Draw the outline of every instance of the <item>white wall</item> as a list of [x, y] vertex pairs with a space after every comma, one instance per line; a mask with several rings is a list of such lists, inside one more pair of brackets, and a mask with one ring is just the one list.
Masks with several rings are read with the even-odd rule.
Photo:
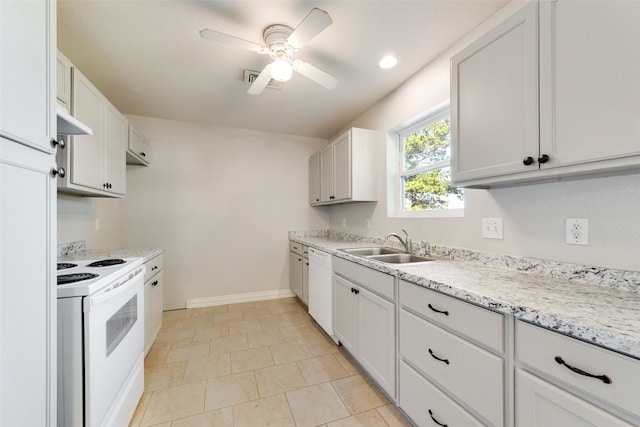
[[[81, 240], [85, 240], [89, 249], [108, 249], [120, 247], [120, 203], [119, 199], [83, 197], [58, 193], [57, 211], [58, 219], [58, 244]], [[100, 223], [100, 230], [96, 230], [96, 218]]]
[[[386, 164], [386, 142], [381, 141], [378, 151], [382, 154], [378, 166], [379, 202], [367, 203], [331, 207], [331, 230], [348, 231], [371, 236], [382, 236], [391, 231], [399, 232], [402, 227], [408, 230], [415, 241], [425, 239], [435, 244], [496, 253], [509, 254], [630, 270], [640, 270], [638, 251], [640, 243], [640, 175], [583, 179], [498, 189], [465, 191], [465, 214], [463, 218], [400, 219], [387, 217]], [[354, 126], [387, 131], [420, 114], [429, 108], [449, 98], [449, 58], [504, 16], [522, 5], [512, 2], [405, 83], [350, 124]], [[588, 246], [567, 245], [563, 242], [566, 217], [589, 217], [590, 233]], [[481, 221], [482, 217], [502, 217], [504, 221], [504, 240], [490, 240], [481, 238]], [[371, 229], [364, 229], [365, 218], [371, 218]], [[342, 218], [347, 218], [347, 228], [342, 227]]]
[[165, 308], [183, 307], [186, 299], [212, 297], [289, 288], [287, 231], [306, 229], [328, 229], [329, 208], [315, 209], [308, 205], [308, 157], [328, 143], [324, 140], [227, 128], [220, 128], [133, 116], [129, 116], [131, 123], [153, 143], [153, 158], [151, 167], [127, 166], [127, 197], [121, 202], [120, 211], [121, 219], [120, 242], [123, 247], [156, 246], [165, 248]]

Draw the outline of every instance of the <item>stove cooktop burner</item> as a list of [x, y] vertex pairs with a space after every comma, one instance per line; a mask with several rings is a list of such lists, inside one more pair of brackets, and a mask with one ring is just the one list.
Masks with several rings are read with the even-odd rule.
[[66, 274], [57, 276], [57, 285], [62, 285], [81, 281], [95, 278], [99, 276], [99, 275], [91, 273], [77, 273], [73, 274]]
[[103, 259], [105, 260], [101, 260], [93, 262], [87, 265], [89, 267], [104, 267], [122, 264], [124, 264], [126, 261], [122, 259]]
[[77, 264], [69, 263], [57, 263], [57, 270], [62, 270], [72, 268], [77, 266]]

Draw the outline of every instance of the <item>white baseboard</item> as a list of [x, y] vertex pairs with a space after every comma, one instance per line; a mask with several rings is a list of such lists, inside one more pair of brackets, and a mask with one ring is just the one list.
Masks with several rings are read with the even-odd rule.
[[281, 290], [276, 290], [238, 294], [189, 299], [186, 300], [186, 308], [197, 308], [247, 302], [294, 297], [295, 295], [291, 289], [279, 289]]

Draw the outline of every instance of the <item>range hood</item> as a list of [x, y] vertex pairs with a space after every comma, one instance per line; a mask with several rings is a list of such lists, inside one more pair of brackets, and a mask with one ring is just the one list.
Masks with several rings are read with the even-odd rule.
[[62, 135], [92, 135], [92, 129], [75, 118], [68, 113], [68, 112], [58, 104], [57, 109], [57, 134]]

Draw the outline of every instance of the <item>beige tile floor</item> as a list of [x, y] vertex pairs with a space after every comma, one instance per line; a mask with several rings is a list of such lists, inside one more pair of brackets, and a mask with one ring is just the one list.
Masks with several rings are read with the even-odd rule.
[[411, 426], [408, 422], [342, 349], [336, 346], [306, 312], [306, 308], [294, 298], [164, 312], [162, 328], [145, 361], [145, 390], [129, 427], [161, 427], [214, 426], [219, 427], [300, 426], [344, 427], [353, 426]]

